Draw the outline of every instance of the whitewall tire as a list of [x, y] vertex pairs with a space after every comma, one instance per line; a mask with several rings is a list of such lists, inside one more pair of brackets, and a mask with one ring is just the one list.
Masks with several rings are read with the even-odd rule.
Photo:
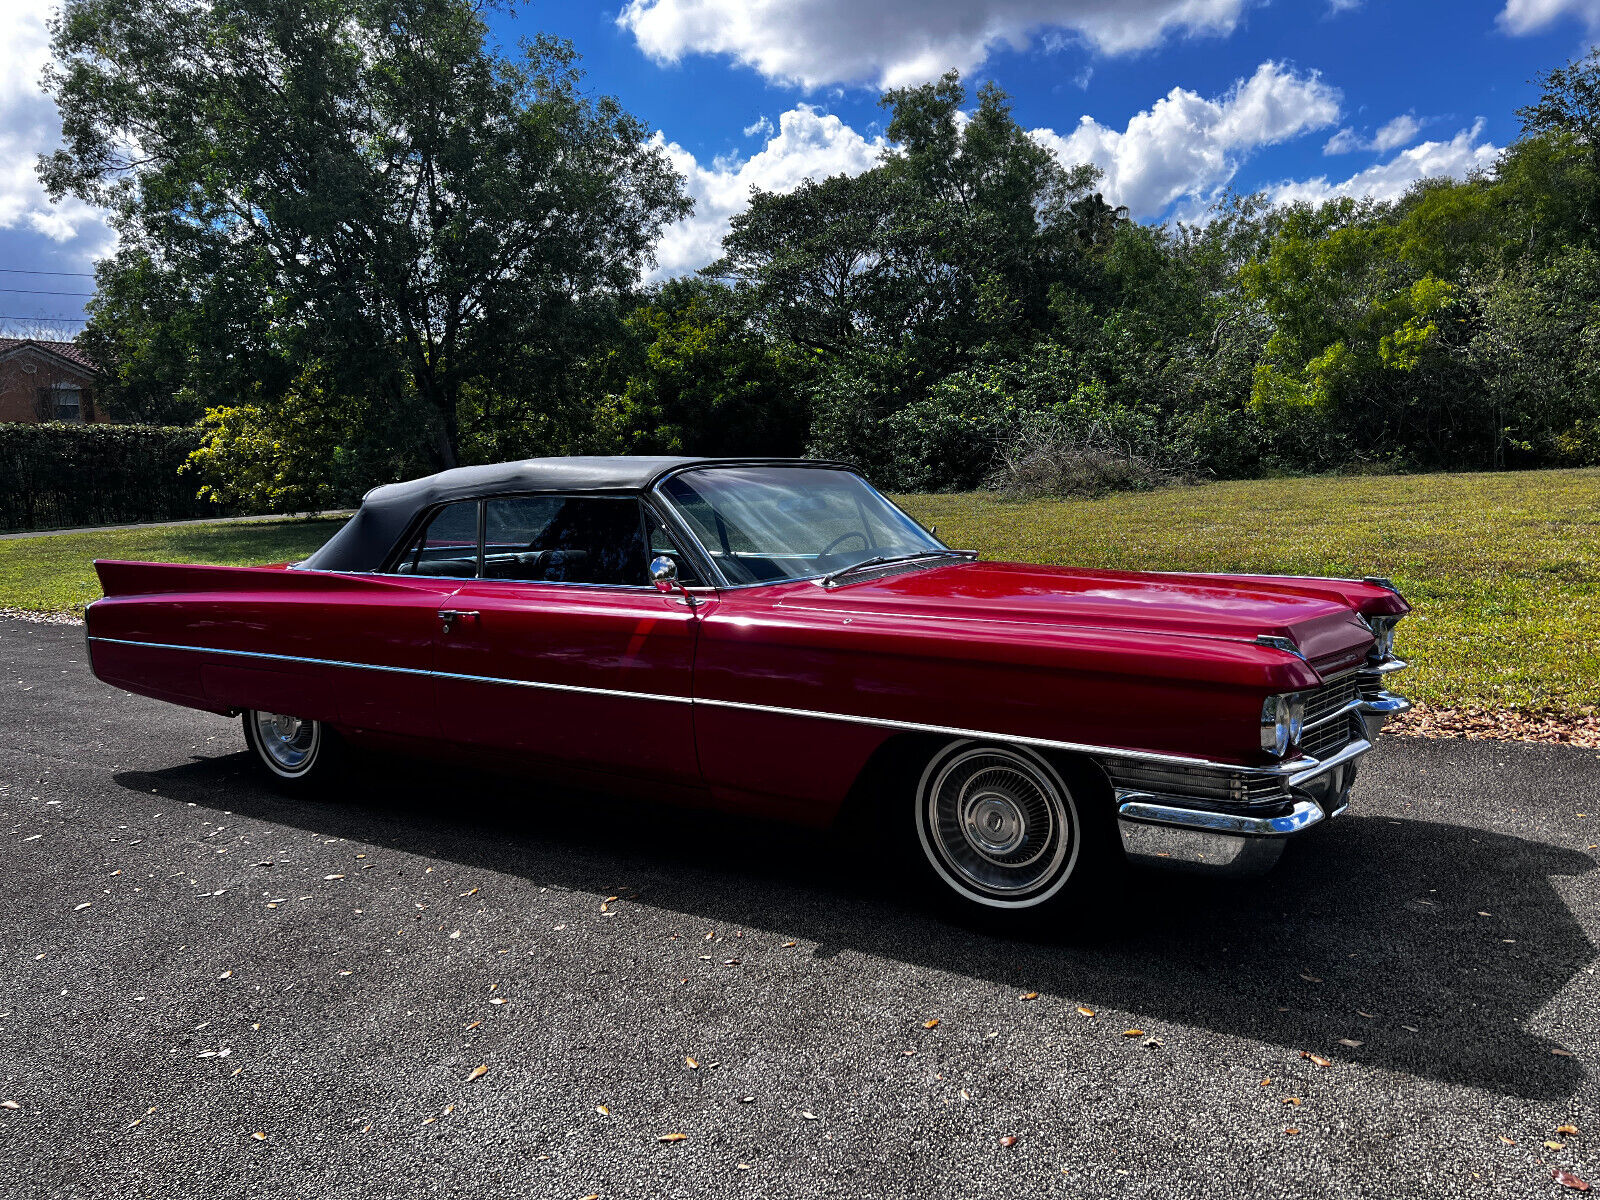
[[1078, 872], [1084, 829], [1074, 793], [1048, 759], [1029, 748], [961, 740], [945, 747], [926, 764], [915, 792], [915, 822], [922, 859], [947, 894], [979, 910], [1034, 910], [1058, 897]]

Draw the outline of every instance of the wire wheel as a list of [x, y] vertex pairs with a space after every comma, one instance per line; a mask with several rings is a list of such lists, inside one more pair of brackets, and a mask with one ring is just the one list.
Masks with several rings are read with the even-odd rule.
[[1044, 758], [1017, 748], [960, 743], [936, 757], [924, 772], [918, 794], [918, 832], [927, 860], [944, 881], [966, 899], [991, 907], [1019, 908], [1040, 905], [1056, 893], [1069, 877], [1076, 862], [1078, 841], [1076, 812], [1068, 789]]
[[263, 764], [272, 772], [283, 778], [298, 778], [314, 768], [323, 738], [322, 723], [282, 714], [252, 711], [245, 715], [247, 739]]

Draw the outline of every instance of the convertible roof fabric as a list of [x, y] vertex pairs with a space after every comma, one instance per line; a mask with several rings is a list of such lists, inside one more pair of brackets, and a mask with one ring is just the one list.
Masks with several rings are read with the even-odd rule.
[[448, 470], [423, 478], [381, 486], [368, 493], [357, 513], [317, 551], [295, 566], [300, 569], [361, 572], [377, 570], [419, 511], [441, 503], [509, 493], [540, 492], [643, 491], [663, 475], [683, 467], [707, 465], [783, 465], [838, 466], [843, 464], [784, 458], [708, 458], [660, 456], [589, 456], [540, 458]]

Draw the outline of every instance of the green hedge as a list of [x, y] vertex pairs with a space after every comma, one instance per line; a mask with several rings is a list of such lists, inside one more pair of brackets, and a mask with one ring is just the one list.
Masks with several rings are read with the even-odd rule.
[[223, 515], [222, 507], [196, 497], [200, 481], [193, 473], [179, 475], [179, 469], [201, 442], [198, 428], [128, 425], [0, 424], [0, 528], [10, 530], [155, 521]]

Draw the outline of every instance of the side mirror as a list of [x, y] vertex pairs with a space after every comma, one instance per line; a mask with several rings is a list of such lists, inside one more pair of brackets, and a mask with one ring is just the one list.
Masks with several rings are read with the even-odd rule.
[[677, 589], [677, 567], [675, 561], [667, 555], [658, 555], [652, 559], [649, 565], [650, 577], [657, 590], [664, 594], [670, 593]]

